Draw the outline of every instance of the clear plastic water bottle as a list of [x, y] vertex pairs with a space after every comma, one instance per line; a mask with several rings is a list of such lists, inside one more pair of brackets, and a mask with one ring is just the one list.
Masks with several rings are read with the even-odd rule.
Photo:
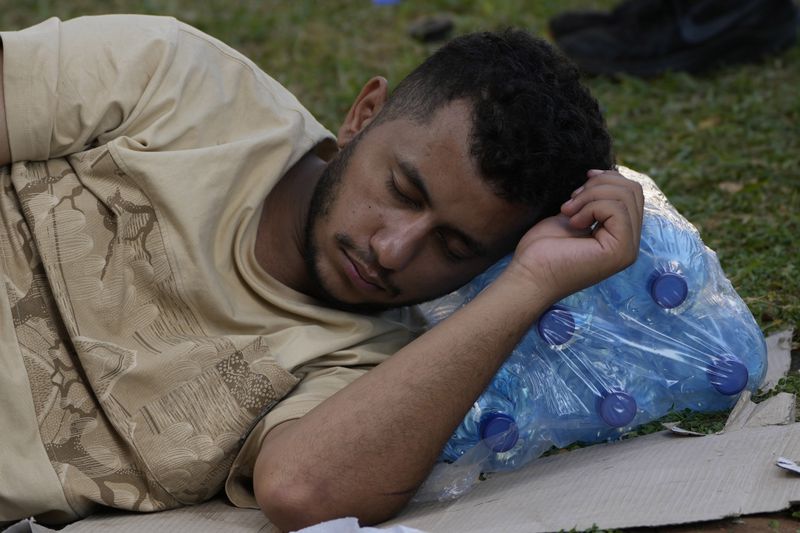
[[449, 316], [471, 299], [474, 288], [472, 284], [468, 284], [438, 299], [419, 304], [418, 308], [428, 328], [428, 329], [434, 326]]
[[[471, 409], [446, 446], [442, 456], [446, 461], [455, 461], [480, 441], [487, 446], [488, 461], [494, 471], [514, 468], [538, 456], [554, 444], [562, 447], [577, 441], [596, 442], [616, 437], [637, 425], [665, 415], [672, 403], [664, 383], [636, 352], [620, 347], [619, 337], [624, 334], [614, 317], [597, 315], [607, 313], [597, 290], [586, 289], [563, 300], [543, 313], [535, 325], [529, 330]], [[475, 295], [503, 270], [511, 258], [506, 258], [471, 283], [473, 287], [462, 292]]]
[[748, 308], [735, 293], [730, 283], [724, 276], [714, 254], [708, 253], [708, 285], [689, 313], [679, 316], [664, 317], [655, 324], [650, 324], [627, 317], [632, 322], [630, 338], [632, 342], [638, 342], [642, 350], [652, 354], [652, 361], [657, 371], [666, 381], [674, 399], [676, 409], [689, 409], [697, 411], [712, 411], [728, 409], [734, 404], [740, 392], [747, 389], [754, 393], [765, 376], [767, 357], [764, 337]]
[[[577, 441], [591, 443], [615, 438], [641, 424], [655, 419], [668, 413], [672, 403], [666, 384], [643, 354], [626, 342], [627, 334], [623, 320], [609, 311], [595, 289], [590, 288], [570, 296], [543, 313], [536, 325], [537, 351], [555, 371], [557, 378], [549, 390], [560, 390], [558, 397], [562, 402], [544, 402], [549, 408], [539, 420], [549, 428], [551, 437], [557, 446], [565, 446]], [[567, 403], [562, 400], [567, 397], [563, 391], [570, 391], [579, 401]]]
[[[721, 325], [724, 318], [716, 317], [710, 322], [696, 317], [692, 320], [662, 320], [657, 327], [638, 322], [632, 329], [631, 342], [639, 345], [642, 352], [650, 354], [657, 373], [664, 378], [677, 410], [688, 408], [697, 411], [714, 411], [730, 408], [739, 394], [750, 382], [749, 369], [729, 343], [731, 339], [716, 335], [709, 328], [711, 323], [716, 327], [728, 328]], [[742, 325], [730, 323], [736, 328]]]
[[724, 347], [748, 368], [748, 379], [746, 388], [755, 393], [767, 373], [767, 350], [764, 336], [751, 311], [738, 295], [730, 282], [725, 276], [715, 252], [708, 250], [707, 257], [709, 280], [701, 302], [691, 315], [696, 317], [699, 327], [698, 334], [702, 333], [719, 345]]
[[[682, 246], [693, 247], [692, 255], [702, 253], [703, 261], [693, 260], [698, 269], [703, 265], [702, 273], [703, 285], [693, 290], [692, 301], [681, 313], [667, 313], [650, 314], [629, 304], [618, 312], [627, 323], [625, 342], [646, 355], [658, 374], [666, 381], [676, 409], [689, 409], [697, 411], [716, 411], [730, 408], [744, 389], [756, 390], [766, 371], [766, 349], [763, 335], [747, 307], [735, 292], [724, 274], [714, 253], [707, 249], [699, 250], [702, 243], [677, 230], [675, 234], [687, 237]], [[609, 301], [612, 307], [621, 304], [619, 300]]]
[[[765, 377], [767, 369], [767, 350], [765, 340], [758, 326], [752, 317], [731, 315], [711, 320], [701, 320], [702, 327], [706, 334], [712, 336], [723, 349], [728, 358], [738, 361], [743, 365], [747, 373], [746, 384], [742, 389], [747, 389], [755, 393]], [[744, 375], [739, 380], [745, 381]], [[745, 326], [749, 318], [750, 324]]]
[[522, 361], [526, 358], [521, 352], [515, 351], [501, 368], [487, 388], [476, 401], [443, 449], [441, 458], [449, 462], [454, 462], [469, 451], [478, 446], [482, 447], [484, 460], [488, 469], [497, 471], [516, 468], [533, 458], [537, 457], [553, 445], [546, 427], [539, 423], [539, 397], [543, 391], [541, 378], [550, 373], [541, 360]]
[[670, 213], [659, 213], [646, 209], [643, 223], [639, 256], [633, 265], [597, 285], [611, 307], [620, 312], [652, 324], [665, 315], [682, 313], [691, 307], [697, 300], [707, 280], [706, 249], [695, 229], [684, 220], [670, 217]]
[[[545, 311], [522, 339], [446, 445], [442, 458], [453, 462], [475, 446], [485, 446], [487, 471], [513, 469], [539, 456], [552, 445], [563, 447], [578, 441], [590, 443], [614, 439], [644, 423], [660, 418], [674, 408], [707, 411], [729, 408], [743, 388], [755, 389], [765, 373], [766, 353], [763, 337], [751, 314], [725, 278], [713, 253], [703, 248], [705, 270], [691, 279], [701, 279], [706, 286], [694, 288], [691, 303], [679, 302], [670, 308], [660, 305], [652, 296], [653, 288], [636, 285], [636, 276], [628, 278], [625, 298], [613, 298], [599, 285], [573, 294]], [[507, 267], [511, 257], [504, 258], [465, 287], [441, 300], [443, 307], [431, 306], [428, 310], [429, 319], [435, 323], [472, 299]], [[688, 276], [691, 270], [675, 268], [673, 272]], [[655, 247], [647, 245], [645, 252], [650, 254]], [[662, 253], [664, 264], [672, 260]], [[681, 307], [680, 312], [663, 312]], [[615, 295], [623, 294], [618, 285]]]

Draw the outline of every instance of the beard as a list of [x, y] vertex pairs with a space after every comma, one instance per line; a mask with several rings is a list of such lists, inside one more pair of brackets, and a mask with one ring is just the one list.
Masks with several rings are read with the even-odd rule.
[[[319, 223], [326, 218], [337, 199], [343, 176], [348, 166], [349, 161], [366, 129], [345, 145], [343, 149], [335, 155], [322, 172], [313, 192], [306, 220], [304, 236], [303, 256], [307, 272], [316, 289], [316, 297], [332, 307], [346, 311], [367, 314], [373, 314], [394, 307], [386, 304], [366, 303], [349, 303], [336, 298], [321, 274], [319, 266], [319, 252], [315, 230]], [[349, 236], [337, 233], [336, 240], [339, 245], [359, 253]]]

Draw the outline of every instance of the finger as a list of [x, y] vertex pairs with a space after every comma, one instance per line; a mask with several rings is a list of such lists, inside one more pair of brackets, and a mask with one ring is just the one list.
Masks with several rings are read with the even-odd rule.
[[577, 194], [584, 189], [586, 183], [593, 178], [601, 175], [607, 172], [617, 172], [612, 170], [591, 169], [587, 171], [586, 176], [587, 174], [587, 181], [581, 186], [574, 191], [570, 196], [573, 197]]
[[588, 179], [584, 184], [584, 188], [590, 188], [594, 186], [606, 184], [614, 184], [632, 189], [639, 187], [638, 183], [622, 176], [619, 172], [612, 170], [608, 170], [602, 172], [589, 175]]
[[586, 190], [601, 186], [607, 185], [618, 186], [632, 191], [635, 196], [641, 196], [641, 187], [638, 183], [628, 179], [623, 176], [618, 172], [613, 170], [599, 171], [601, 170], [590, 170], [587, 174], [589, 177], [586, 182], [572, 193], [570, 197], [574, 198], [581, 193]]
[[556, 215], [542, 220], [532, 227], [529, 232], [535, 234], [537, 238], [549, 237], [554, 238], [575, 237], [585, 235], [586, 231], [577, 229], [570, 224], [570, 218], [560, 213]]
[[599, 223], [592, 236], [605, 248], [617, 251], [619, 254], [620, 264], [629, 264], [634, 261], [638, 252], [638, 243], [636, 226], [632, 224], [628, 207], [621, 201], [604, 199], [591, 202], [587, 204], [577, 213], [569, 221], [577, 227], [588, 227], [594, 220]]
[[588, 181], [586, 185], [578, 189], [573, 193], [573, 197], [562, 205], [562, 213], [571, 216], [579, 210], [588, 202], [593, 200], [618, 198], [624, 201], [629, 206], [637, 244], [639, 241], [644, 209], [644, 198], [641, 186], [636, 182], [626, 179], [614, 171], [613, 173], [603, 173]]
[[[632, 189], [614, 184], [615, 185], [599, 185], [586, 188], [573, 198], [568, 201], [563, 205], [561, 210], [564, 215], [571, 217], [581, 210], [585, 205], [591, 202], [601, 200], [611, 200], [623, 202], [626, 210], [629, 214], [632, 226], [639, 226], [640, 213], [636, 195]], [[577, 219], [572, 223], [576, 223], [582, 219]]]
[[590, 170], [587, 174], [589, 178], [585, 184], [574, 192], [573, 191], [572, 197], [576, 196], [580, 191], [597, 186], [615, 184], [629, 189], [634, 193], [638, 210], [641, 216], [644, 210], [644, 195], [641, 185], [637, 182], [625, 177], [617, 171], [611, 170], [600, 171], [601, 170]]
[[611, 216], [624, 219], [625, 224], [629, 227], [633, 227], [633, 218], [629, 212], [629, 207], [617, 197], [611, 197], [609, 198], [597, 198], [584, 203], [576, 212], [569, 216], [569, 221], [570, 225], [576, 228], [585, 229], [591, 227], [596, 223], [605, 224]]
[[[632, 228], [634, 227], [633, 242], [638, 249], [641, 236], [641, 230], [644, 213], [644, 196], [641, 185], [634, 181], [630, 180], [615, 170], [605, 170], [593, 169], [586, 173], [589, 178], [585, 184], [577, 189], [572, 194], [572, 198], [562, 205], [561, 213], [571, 216], [580, 210], [586, 202], [603, 198], [612, 199], [618, 194], [620, 199], [625, 199], [629, 206], [634, 206], [630, 211]], [[591, 221], [591, 229], [595, 230], [595, 221]], [[577, 220], [573, 223], [578, 224]]]

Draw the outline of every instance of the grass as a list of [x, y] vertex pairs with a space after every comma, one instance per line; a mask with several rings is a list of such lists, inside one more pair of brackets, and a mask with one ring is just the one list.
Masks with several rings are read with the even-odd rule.
[[[699, 77], [673, 73], [647, 82], [633, 78], [587, 80], [604, 108], [613, 135], [619, 163], [652, 175], [676, 207], [699, 228], [706, 243], [717, 252], [724, 269], [766, 333], [794, 326], [793, 349], [800, 347], [800, 247], [795, 241], [800, 232], [800, 100], [796, 88], [800, 86], [800, 44], [759, 64], [729, 67]], [[227, 0], [60, 0], [0, 0], [0, 29], [22, 28], [54, 15], [63, 19], [86, 14], [129, 12], [175, 15], [239, 49], [290, 89], [325, 124], [334, 131], [360, 86], [372, 75], [386, 76], [393, 85], [436, 47], [411, 41], [405, 30], [417, 17], [448, 12], [454, 19], [457, 33], [515, 25], [545, 35], [546, 19], [563, 10], [588, 7], [607, 8], [616, 1], [545, 0], [401, 1], [397, 6], [375, 6], [368, 0], [275, 0], [231, 2]]]

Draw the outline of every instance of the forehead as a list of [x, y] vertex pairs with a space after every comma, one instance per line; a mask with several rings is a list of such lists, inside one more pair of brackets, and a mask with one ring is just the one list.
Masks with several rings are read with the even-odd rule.
[[409, 170], [413, 169], [429, 194], [433, 213], [444, 224], [451, 225], [482, 243], [491, 250], [503, 253], [533, 222], [532, 209], [500, 198], [481, 175], [477, 163], [470, 153], [472, 124], [472, 108], [466, 101], [456, 101], [438, 109], [429, 121], [419, 122], [403, 118], [382, 123], [377, 129], [381, 137], [386, 163], [403, 180], [409, 181]]

